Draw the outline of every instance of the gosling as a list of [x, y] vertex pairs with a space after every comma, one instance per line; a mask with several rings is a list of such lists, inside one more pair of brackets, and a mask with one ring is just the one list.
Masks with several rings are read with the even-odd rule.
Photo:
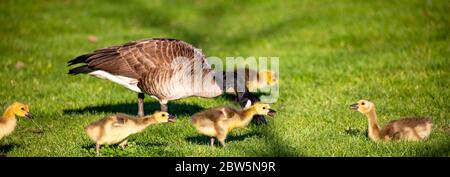
[[224, 106], [213, 108], [197, 113], [193, 115], [191, 121], [192, 125], [196, 128], [198, 132], [207, 136], [211, 137], [210, 141], [210, 145], [214, 147], [215, 136], [223, 147], [225, 145], [225, 140], [229, 132], [235, 128], [239, 128], [247, 126], [252, 119], [254, 115], [268, 115], [272, 117], [276, 112], [275, 110], [271, 109], [269, 105], [257, 102], [253, 106], [249, 100], [243, 110], [238, 110], [228, 107], [224, 107]]
[[130, 135], [138, 133], [142, 131], [150, 125], [160, 123], [175, 122], [175, 116], [170, 115], [166, 112], [156, 112], [152, 115], [140, 118], [136, 118], [128, 115], [122, 114], [115, 115], [106, 117], [102, 119], [92, 123], [85, 127], [85, 131], [90, 138], [96, 143], [96, 153], [98, 157], [100, 146], [105, 144], [109, 145], [114, 144], [119, 144], [120, 148], [124, 149], [128, 142], [128, 138]]
[[431, 118], [427, 117], [405, 118], [389, 122], [384, 128], [380, 128], [377, 119], [374, 103], [366, 100], [361, 100], [349, 106], [352, 109], [358, 111], [366, 115], [368, 119], [368, 136], [371, 140], [376, 141], [406, 140], [411, 141], [417, 141], [427, 139], [430, 135], [433, 124]]
[[32, 119], [32, 115], [29, 111], [28, 105], [23, 103], [17, 102], [15, 102], [6, 109], [4, 113], [0, 119], [0, 140], [13, 132], [17, 124], [16, 114], [18, 116], [26, 117]]

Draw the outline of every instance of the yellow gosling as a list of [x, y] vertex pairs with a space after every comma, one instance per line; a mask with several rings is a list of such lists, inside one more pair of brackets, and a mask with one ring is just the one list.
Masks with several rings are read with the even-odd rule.
[[210, 145], [214, 147], [215, 136], [218, 140], [222, 146], [225, 146], [225, 140], [229, 132], [235, 128], [239, 128], [244, 127], [248, 125], [252, 119], [254, 115], [267, 115], [272, 116], [276, 113], [268, 104], [258, 103], [251, 105], [250, 101], [248, 101], [247, 104], [243, 110], [237, 110], [233, 108], [223, 106], [209, 109], [195, 114], [192, 117], [191, 121], [192, 125], [196, 128], [198, 132], [204, 135], [211, 137]]
[[17, 102], [15, 102], [6, 109], [4, 113], [0, 119], [0, 140], [13, 132], [17, 124], [16, 115], [18, 116], [27, 117], [31, 119], [32, 115], [29, 111], [28, 105], [23, 103]]
[[107, 144], [109, 145], [114, 144], [118, 144], [123, 150], [128, 142], [128, 138], [130, 135], [138, 133], [142, 131], [150, 125], [154, 124], [171, 122], [175, 122], [175, 117], [166, 112], [156, 112], [154, 114], [140, 118], [136, 118], [132, 116], [121, 114], [106, 117], [102, 119], [92, 123], [85, 127], [85, 131], [90, 138], [96, 143], [96, 152], [99, 156], [99, 150], [101, 145]]

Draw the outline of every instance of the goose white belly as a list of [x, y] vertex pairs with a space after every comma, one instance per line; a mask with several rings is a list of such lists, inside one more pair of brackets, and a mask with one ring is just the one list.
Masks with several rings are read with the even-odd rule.
[[117, 75], [112, 74], [102, 70], [97, 70], [87, 74], [103, 79], [109, 80], [125, 87], [135, 92], [142, 93], [141, 89], [137, 86], [138, 80], [138, 79], [131, 78], [123, 76]]

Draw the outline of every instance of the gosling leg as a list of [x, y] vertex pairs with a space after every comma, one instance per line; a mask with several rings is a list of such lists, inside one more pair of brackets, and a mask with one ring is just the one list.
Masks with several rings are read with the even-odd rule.
[[214, 143], [215, 139], [214, 137], [211, 137], [210, 142], [210, 146], [213, 147], [214, 147]]
[[227, 136], [227, 133], [225, 132], [220, 132], [217, 136], [217, 138], [221, 145], [224, 147], [226, 146], [225, 140]]
[[223, 147], [227, 146], [226, 145], [225, 141], [226, 137], [227, 136], [222, 136], [224, 137], [221, 136], [217, 138], [219, 139], [218, 140]]
[[124, 150], [126, 145], [127, 145], [128, 141], [128, 139], [126, 139], [122, 141], [119, 145], [119, 147], [123, 150]]
[[145, 94], [143, 93], [138, 93], [138, 117], [143, 117], [144, 115], [144, 100]]
[[97, 142], [96, 147], [96, 156], [99, 156], [100, 143], [99, 145]]

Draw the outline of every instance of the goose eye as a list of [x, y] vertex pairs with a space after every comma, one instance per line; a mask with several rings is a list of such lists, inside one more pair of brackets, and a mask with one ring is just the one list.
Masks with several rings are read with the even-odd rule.
[[263, 107], [263, 109], [266, 109], [266, 107]]
[[362, 102], [361, 105], [365, 105], [365, 102]]
[[22, 106], [21, 110], [25, 110], [24, 106], [23, 108]]
[[162, 114], [162, 117], [165, 117], [166, 115], [167, 114]]

